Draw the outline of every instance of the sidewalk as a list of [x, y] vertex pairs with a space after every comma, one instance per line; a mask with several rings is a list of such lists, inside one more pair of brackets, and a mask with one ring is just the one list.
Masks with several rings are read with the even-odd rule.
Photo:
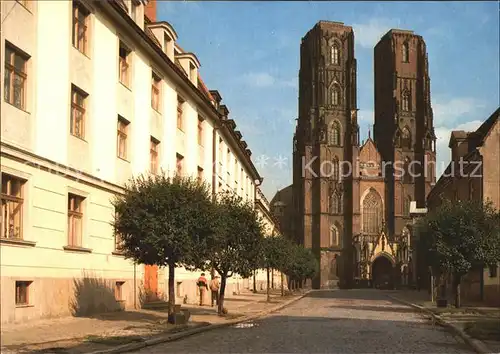
[[246, 292], [226, 298], [224, 306], [228, 309], [228, 316], [224, 317], [217, 316], [216, 307], [187, 305], [182, 307], [190, 310], [191, 316], [188, 325], [176, 326], [167, 323], [167, 310], [142, 310], [108, 313], [97, 315], [93, 317], [68, 317], [56, 319], [40, 320], [27, 323], [11, 325], [3, 325], [1, 329], [1, 353], [8, 353], [31, 352], [35, 351], [47, 353], [85, 353], [112, 348], [116, 346], [129, 343], [145, 341], [161, 334], [177, 332], [210, 324], [221, 324], [235, 319], [258, 314], [272, 309], [292, 299], [299, 297], [299, 293], [292, 296], [281, 297], [278, 290], [272, 290], [271, 302], [266, 302], [266, 292], [256, 293]]
[[423, 309], [432, 313], [434, 318], [459, 331], [474, 339], [483, 343], [484, 347], [484, 351], [489, 352], [500, 353], [500, 307], [487, 307], [480, 304], [467, 304], [457, 309], [450, 304], [445, 308], [438, 308], [435, 303], [430, 302], [430, 296], [426, 290], [420, 292], [413, 290], [398, 290], [390, 293], [393, 298], [419, 306]]

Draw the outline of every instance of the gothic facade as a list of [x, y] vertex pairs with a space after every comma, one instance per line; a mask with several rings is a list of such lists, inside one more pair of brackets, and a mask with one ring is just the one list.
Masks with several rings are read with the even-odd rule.
[[293, 142], [293, 189], [294, 234], [306, 248], [312, 248], [320, 261], [320, 274], [312, 283], [314, 288], [359, 284], [382, 285], [396, 282], [407, 283], [413, 278], [411, 260], [411, 220], [409, 216], [410, 202], [415, 200], [418, 205], [423, 205], [435, 176], [433, 163], [423, 176], [416, 176], [428, 161], [435, 161], [435, 139], [432, 119], [427, 58], [424, 39], [410, 31], [392, 30], [384, 35], [375, 48], [375, 114], [374, 137], [360, 143], [357, 115], [356, 60], [354, 53], [354, 33], [351, 27], [338, 22], [320, 21], [303, 37], [301, 45], [299, 81], [299, 116]]

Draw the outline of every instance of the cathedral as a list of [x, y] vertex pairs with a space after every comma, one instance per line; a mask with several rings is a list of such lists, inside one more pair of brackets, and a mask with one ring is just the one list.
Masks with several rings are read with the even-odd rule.
[[369, 135], [365, 141], [360, 141], [357, 113], [357, 64], [355, 56], [355, 35], [352, 28], [339, 22], [320, 21], [302, 39], [300, 53], [299, 92], [299, 115], [293, 142], [293, 185], [287, 188], [293, 211], [292, 237], [315, 253], [320, 261], [320, 273], [312, 283], [313, 288], [368, 286], [378, 287], [414, 284], [417, 279], [417, 266], [414, 253], [410, 205], [424, 208], [426, 198], [435, 182], [435, 142], [426, 46], [422, 37], [408, 30], [390, 29], [374, 47], [374, 113], [373, 138]]

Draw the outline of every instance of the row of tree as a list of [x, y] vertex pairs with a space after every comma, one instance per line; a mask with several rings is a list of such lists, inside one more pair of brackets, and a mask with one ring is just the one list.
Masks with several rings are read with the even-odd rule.
[[490, 202], [486, 203], [472, 200], [451, 202], [446, 200], [441, 206], [418, 221], [417, 228], [419, 235], [419, 253], [426, 264], [438, 278], [446, 278], [451, 277], [455, 295], [455, 307], [461, 307], [460, 286], [462, 278], [473, 269], [478, 269], [481, 273], [484, 267], [491, 266], [495, 268], [500, 260], [500, 212]]
[[175, 302], [175, 267], [182, 266], [190, 270], [215, 271], [221, 276], [220, 299], [217, 313], [223, 314], [224, 294], [228, 278], [235, 274], [249, 278], [255, 270], [261, 268], [278, 270], [286, 274], [292, 279], [298, 281], [313, 277], [318, 267], [316, 260], [310, 251], [292, 243], [282, 236], [266, 237], [262, 221], [253, 205], [231, 192], [222, 193], [214, 196], [206, 183], [187, 177], [159, 175], [143, 175], [132, 179], [126, 184], [125, 192], [114, 199], [115, 215], [113, 224], [115, 233], [119, 239], [119, 250], [128, 258], [139, 264], [154, 265], [168, 268], [168, 295], [170, 320], [172, 321]]

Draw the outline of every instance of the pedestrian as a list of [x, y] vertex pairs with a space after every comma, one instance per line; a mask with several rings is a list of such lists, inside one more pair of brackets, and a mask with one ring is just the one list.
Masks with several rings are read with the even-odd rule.
[[200, 297], [200, 301], [199, 305], [202, 306], [203, 306], [203, 301], [205, 293], [208, 289], [208, 283], [206, 278], [205, 277], [205, 273], [201, 273], [201, 275], [198, 279], [197, 281], [197, 285], [199, 290]]
[[211, 296], [211, 305], [213, 308], [214, 304], [214, 300], [215, 302], [218, 307], [219, 301], [219, 293], [220, 285], [219, 276], [216, 275], [210, 282]]

